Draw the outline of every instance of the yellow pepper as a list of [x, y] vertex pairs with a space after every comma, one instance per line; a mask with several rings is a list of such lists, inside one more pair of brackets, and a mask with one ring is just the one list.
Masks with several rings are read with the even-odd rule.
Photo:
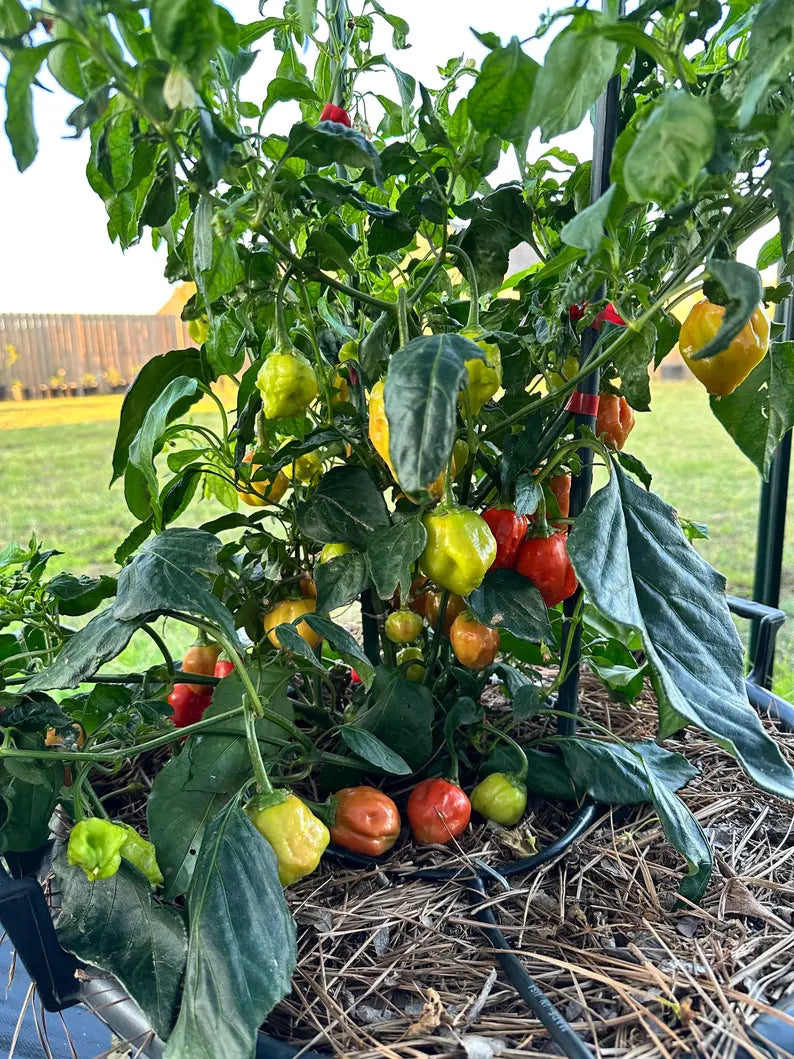
[[[280, 650], [281, 646], [275, 631], [280, 624], [290, 624], [302, 615], [315, 612], [316, 604], [314, 598], [299, 598], [280, 601], [269, 609], [264, 616], [264, 630], [273, 646]], [[317, 647], [322, 640], [322, 636], [315, 632], [304, 620], [297, 625], [297, 633], [313, 648]]]
[[464, 507], [451, 506], [446, 508], [440, 508], [425, 515], [423, 521], [427, 534], [427, 542], [420, 559], [420, 566], [423, 572], [438, 585], [460, 596], [466, 596], [479, 586], [496, 556], [497, 546], [496, 541], [488, 525], [480, 515]]
[[268, 356], [259, 371], [256, 382], [257, 387], [262, 395], [264, 413], [268, 420], [300, 415], [318, 394], [318, 382], [313, 368], [309, 362], [297, 349], [282, 349], [275, 351]]
[[702, 359], [693, 359], [695, 354], [704, 347], [719, 332], [725, 313], [725, 307], [713, 303], [704, 298], [693, 307], [681, 328], [679, 338], [679, 347], [682, 357], [690, 370], [711, 395], [728, 396], [745, 380], [766, 354], [769, 344], [770, 324], [760, 305], [739, 333], [728, 346], [711, 357]]
[[476, 415], [482, 407], [500, 388], [502, 381], [502, 372], [501, 355], [498, 345], [484, 341], [481, 336], [485, 333], [479, 328], [471, 328], [461, 331], [462, 337], [472, 340], [483, 350], [486, 356], [485, 360], [472, 359], [465, 362], [468, 375], [468, 382], [466, 389], [472, 413]]
[[272, 483], [267, 479], [255, 481], [250, 481], [261, 466], [252, 463], [253, 452], [249, 451], [241, 462], [250, 465], [249, 477], [249, 489], [240, 489], [240, 499], [249, 506], [260, 507], [270, 504], [275, 504], [280, 501], [289, 486], [288, 478], [279, 470], [273, 479]]
[[317, 480], [322, 475], [323, 465], [322, 457], [315, 451], [297, 457], [283, 468], [283, 473], [289, 481], [294, 478], [303, 483], [310, 484]]
[[[284, 887], [312, 873], [317, 867], [331, 837], [328, 829], [297, 796], [283, 792], [275, 792], [254, 800], [246, 805], [245, 810], [254, 826], [270, 844], [276, 856], [279, 880]], [[274, 803], [273, 798], [279, 796], [281, 800]]]

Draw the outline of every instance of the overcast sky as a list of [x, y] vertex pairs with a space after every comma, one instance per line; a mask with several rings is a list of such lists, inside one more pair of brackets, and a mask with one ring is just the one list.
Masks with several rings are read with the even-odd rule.
[[[152, 251], [146, 233], [141, 244], [124, 253], [107, 239], [105, 207], [85, 181], [84, 168], [89, 144], [87, 134], [80, 140], [65, 138], [70, 131], [64, 120], [77, 101], [56, 86], [53, 94], [35, 91], [35, 113], [40, 142], [38, 157], [23, 175], [17, 172], [6, 137], [0, 134], [0, 312], [154, 313], [168, 298], [169, 286], [163, 277], [163, 256]], [[514, 34], [524, 39], [534, 33], [539, 15], [555, 5], [544, 0], [475, 0], [387, 0], [385, 6], [410, 22], [412, 48], [393, 54], [389, 37], [383, 32], [379, 47], [390, 54], [396, 65], [432, 87], [440, 84], [437, 67], [458, 54], [476, 59], [478, 68], [486, 52], [469, 29], [497, 32], [505, 42]], [[247, 98], [261, 101], [276, 64], [269, 37], [258, 43], [261, 53], [246, 80]], [[285, 132], [298, 115], [291, 104], [278, 104], [270, 113], [267, 131]], [[226, 5], [240, 23], [259, 19], [257, 0], [230, 0]], [[589, 156], [591, 133], [588, 126], [560, 140], [583, 157]], [[550, 37], [526, 44], [526, 49], [540, 60]], [[280, 3], [266, 4], [265, 14], [280, 12]], [[514, 174], [508, 162], [499, 172], [507, 179]], [[378, 91], [390, 91], [386, 83]]]

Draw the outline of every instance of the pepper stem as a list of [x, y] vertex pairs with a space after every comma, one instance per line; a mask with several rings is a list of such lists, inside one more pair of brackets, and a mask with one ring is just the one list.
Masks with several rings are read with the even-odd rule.
[[292, 349], [292, 345], [284, 316], [284, 299], [290, 278], [292, 277], [294, 270], [291, 265], [286, 270], [278, 288], [275, 305], [276, 315], [277, 337], [277, 350], [282, 351], [288, 351]]
[[493, 726], [487, 726], [487, 730], [510, 745], [516, 752], [519, 757], [521, 763], [518, 771], [513, 773], [518, 780], [525, 785], [528, 774], [528, 761], [525, 753], [522, 747], [510, 736], [505, 732]]
[[408, 326], [407, 307], [407, 293], [404, 286], [399, 286], [398, 291], [397, 314], [400, 345], [402, 347], [408, 344], [410, 338]]
[[466, 330], [479, 330], [480, 326], [479, 319], [479, 289], [475, 269], [470, 257], [463, 249], [456, 245], [450, 244], [447, 249], [459, 258], [463, 265], [463, 271], [469, 284], [470, 292], [470, 301], [468, 319], [466, 325]]
[[244, 717], [247, 747], [254, 773], [257, 789], [260, 794], [272, 794], [274, 789], [267, 774], [262, 757], [255, 728], [255, 719], [254, 714], [247, 701], [247, 696], [243, 694]]

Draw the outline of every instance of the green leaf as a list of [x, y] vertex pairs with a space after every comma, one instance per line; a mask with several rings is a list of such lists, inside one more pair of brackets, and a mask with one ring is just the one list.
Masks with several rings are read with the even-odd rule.
[[33, 115], [32, 84], [44, 59], [53, 47], [54, 41], [36, 47], [22, 48], [12, 53], [5, 85], [7, 111], [5, 127], [18, 169], [21, 173], [28, 168], [35, 158], [38, 144]]
[[390, 453], [400, 485], [409, 493], [420, 493], [432, 484], [449, 462], [453, 446], [456, 426], [457, 395], [467, 377], [465, 364], [467, 360], [484, 359], [484, 353], [474, 342], [456, 334], [439, 334], [414, 339], [391, 357], [385, 384], [385, 409], [390, 431]]
[[747, 74], [749, 81], [744, 93], [739, 114], [739, 124], [742, 129], [749, 123], [759, 106], [766, 97], [770, 86], [775, 80], [788, 78], [794, 52], [794, 25], [791, 18], [791, 7], [787, 0], [764, 0], [752, 11], [751, 31], [748, 51]]
[[80, 958], [115, 976], [134, 998], [158, 1034], [168, 1038], [180, 1001], [181, 984], [187, 952], [185, 926], [181, 915], [174, 909], [163, 906], [153, 899], [149, 882], [140, 871], [124, 860], [116, 874], [110, 878], [90, 882], [81, 868], [69, 866], [64, 849], [54, 858], [53, 867], [60, 892], [60, 912], [56, 927], [59, 943]]
[[[776, 143], [773, 143], [771, 153], [771, 163], [767, 177], [774, 204], [777, 209], [780, 230], [777, 237], [777, 249], [781, 252], [768, 265], [782, 257], [787, 260], [794, 250], [794, 150], [788, 149], [781, 155]], [[788, 262], [782, 274], [786, 275], [790, 273]], [[764, 251], [770, 246], [768, 242], [759, 255], [759, 261]], [[759, 268], [768, 266], [759, 264]]]
[[384, 498], [368, 471], [362, 466], [334, 467], [322, 477], [319, 484], [308, 500], [298, 505], [296, 519], [301, 532], [311, 539], [320, 543], [348, 543], [363, 550], [367, 545], [370, 534], [378, 527], [388, 526], [390, 522]]
[[[113, 476], [110, 484], [123, 475], [128, 461], [130, 445], [140, 429], [150, 406], [171, 381], [181, 376], [187, 376], [202, 381], [210, 381], [205, 379], [200, 349], [175, 350], [153, 357], [144, 364], [124, 398], [113, 456]], [[198, 391], [175, 409], [174, 414], [181, 417], [192, 404], [202, 396]]]
[[129, 463], [140, 471], [148, 485], [151, 505], [155, 515], [155, 527], [158, 528], [157, 517], [159, 510], [159, 483], [154, 460], [162, 445], [163, 435], [169, 422], [173, 420], [176, 409], [182, 407], [186, 399], [195, 399], [199, 387], [196, 379], [185, 376], [173, 379], [150, 406], [147, 411], [140, 429], [130, 444], [128, 457]]
[[[524, 746], [523, 749], [528, 761], [528, 772], [526, 782], [528, 795], [546, 800], [580, 801], [583, 793], [576, 789], [563, 758], [558, 754], [549, 753], [530, 746]], [[480, 766], [480, 778], [493, 772], [515, 772], [521, 768], [522, 763], [518, 755], [511, 747], [499, 744]]]
[[724, 350], [739, 333], [748, 321], [760, 303], [764, 291], [759, 273], [751, 267], [732, 260], [710, 259], [707, 263], [708, 274], [720, 283], [727, 297], [726, 308], [719, 331], [706, 345], [693, 355], [693, 359], [704, 359]]
[[[34, 775], [23, 775], [19, 770], [15, 772], [4, 768], [0, 774], [0, 854], [9, 851], [21, 852], [37, 849], [50, 838], [50, 820], [57, 804], [64, 779], [64, 768], [58, 763], [31, 766], [36, 770]], [[38, 739], [35, 745], [37, 749], [41, 745]]]
[[277, 1002], [289, 992], [291, 977], [297, 962], [295, 929], [277, 873], [276, 858], [268, 842], [255, 829], [235, 800], [212, 820], [205, 831], [187, 898], [190, 928], [183, 995], [177, 1022], [165, 1048], [164, 1059], [189, 1056], [194, 1059], [252, 1059], [258, 1028]]
[[144, 544], [133, 559], [120, 573], [116, 601], [112, 609], [114, 617], [123, 622], [136, 621], [158, 614], [191, 614], [216, 624], [234, 645], [238, 643], [234, 617], [212, 592], [212, 578], [222, 570], [216, 556], [222, 545], [218, 538], [201, 530], [178, 527], [166, 530]]
[[742, 646], [727, 607], [724, 579], [700, 557], [684, 536], [673, 509], [654, 494], [639, 487], [614, 463], [609, 483], [592, 496], [569, 534], [568, 551], [578, 578], [595, 608], [625, 630], [639, 630], [647, 660], [655, 675], [655, 685], [659, 699], [660, 737], [665, 738], [687, 721], [713, 736], [719, 746], [734, 755], [753, 780], [764, 789], [787, 798], [794, 796], [794, 775], [746, 697]]
[[512, 37], [507, 47], [494, 49], [485, 59], [476, 81], [468, 96], [468, 114], [472, 125], [479, 131], [496, 133], [504, 140], [521, 143], [529, 137], [528, 112], [531, 95], [539, 67], [538, 63], [523, 52], [518, 37]]
[[[782, 259], [783, 255], [781, 237], [781, 233], [779, 231], [763, 244], [758, 254], [755, 268], [760, 272], [770, 267]], [[789, 249], [791, 249], [791, 240], [789, 240]]]
[[73, 688], [94, 676], [103, 665], [117, 656], [125, 649], [133, 635], [146, 621], [145, 615], [129, 620], [120, 620], [115, 617], [111, 606], [97, 615], [86, 625], [71, 637], [61, 650], [53, 663], [46, 669], [30, 678], [23, 687], [25, 691]]
[[[299, 633], [295, 622], [300, 623], [301, 619], [297, 619], [292, 623], [280, 623], [273, 630], [281, 648], [297, 658], [302, 658], [313, 668], [324, 672], [325, 668], [321, 660], [315, 653], [312, 647]], [[297, 660], [293, 657], [292, 662]]]
[[772, 342], [768, 353], [747, 378], [732, 394], [721, 398], [710, 396], [711, 410], [740, 449], [756, 467], [764, 479], [768, 480], [772, 459], [782, 439], [794, 424], [794, 342]]
[[375, 677], [367, 698], [367, 710], [356, 719], [359, 727], [371, 732], [406, 761], [417, 772], [429, 759], [433, 749], [432, 726], [434, 711], [432, 696], [428, 688], [401, 676], [398, 670], [379, 667], [375, 672]]
[[363, 168], [371, 172], [374, 181], [378, 186], [382, 186], [380, 159], [375, 147], [358, 131], [335, 122], [323, 121], [314, 127], [303, 121], [293, 126], [289, 135], [285, 157], [292, 156], [301, 158], [317, 166], [326, 166], [336, 163], [357, 168]]
[[314, 576], [317, 589], [317, 610], [321, 612], [329, 612], [345, 606], [360, 596], [361, 592], [365, 590], [369, 583], [366, 557], [358, 552], [351, 552], [316, 565], [314, 569]]
[[229, 310], [215, 317], [205, 344], [208, 361], [214, 377], [218, 378], [224, 375], [234, 376], [242, 369], [245, 359], [245, 345], [246, 331], [233, 310]]
[[57, 600], [60, 614], [68, 616], [79, 616], [90, 612], [106, 599], [116, 595], [116, 579], [105, 575], [95, 578], [83, 575], [79, 577], [66, 573], [60, 573], [50, 580], [47, 586], [47, 592]]
[[434, 109], [431, 94], [421, 82], [419, 86], [421, 102], [418, 118], [419, 129], [423, 136], [428, 146], [439, 145], [443, 147], [450, 147], [450, 142], [445, 130], [438, 118]]
[[151, 0], [150, 11], [152, 36], [165, 52], [179, 60], [180, 64], [195, 74], [200, 74], [209, 60], [214, 54], [221, 39], [218, 17], [219, 8], [210, 0]]
[[394, 775], [410, 775], [412, 771], [411, 767], [400, 755], [396, 753], [369, 731], [346, 723], [340, 728], [340, 736], [345, 745], [362, 759], [382, 771]]
[[476, 617], [489, 626], [505, 628], [522, 640], [533, 642], [552, 642], [553, 636], [546, 607], [537, 586], [513, 570], [499, 569], [488, 572], [481, 585], [470, 594], [468, 602]]
[[371, 682], [375, 672], [371, 663], [361, 647], [350, 633], [327, 617], [316, 613], [309, 613], [303, 616], [307, 624], [317, 633], [322, 636], [347, 664], [356, 670], [367, 688]]
[[543, 67], [537, 72], [530, 106], [528, 129], [540, 128], [543, 142], [577, 128], [605, 88], [614, 70], [618, 52], [617, 44], [597, 36], [588, 36], [570, 27], [561, 32], [551, 43], [546, 54]]
[[0, 0], [0, 36], [11, 37], [17, 37], [30, 29], [32, 19], [19, 0]]
[[536, 512], [543, 493], [542, 486], [538, 484], [532, 475], [522, 474], [517, 477], [515, 483], [515, 508], [518, 515], [531, 515]]
[[310, 85], [284, 77], [275, 77], [268, 84], [267, 93], [260, 114], [265, 115], [276, 103], [293, 100], [319, 102], [319, 98], [314, 90]]
[[367, 547], [367, 559], [373, 584], [381, 599], [390, 599], [399, 588], [403, 599], [407, 599], [411, 581], [411, 567], [425, 547], [427, 535], [420, 516], [416, 515], [392, 526], [377, 529], [371, 534]]
[[560, 235], [562, 242], [568, 245], [584, 249], [593, 254], [601, 247], [605, 234], [605, 227], [608, 221], [617, 222], [622, 214], [625, 204], [625, 198], [616, 184], [612, 184], [600, 198], [580, 212], [562, 228]]
[[664, 206], [673, 203], [683, 191], [691, 187], [696, 178], [713, 154], [716, 130], [714, 117], [708, 102], [702, 97], [675, 90], [668, 92], [638, 133], [626, 155], [623, 166], [623, 183], [631, 199], [637, 202], [657, 202]]
[[642, 325], [641, 330], [631, 332], [628, 343], [619, 350], [614, 359], [614, 364], [620, 376], [621, 390], [631, 407], [640, 411], [649, 411], [651, 396], [650, 390], [649, 365], [653, 358], [656, 341], [656, 327], [649, 321]]
[[652, 799], [666, 837], [670, 843], [686, 860], [690, 872], [678, 888], [681, 896], [692, 902], [698, 903], [705, 892], [713, 870], [713, 852], [699, 822], [683, 801], [674, 795], [665, 785], [652, 784]]

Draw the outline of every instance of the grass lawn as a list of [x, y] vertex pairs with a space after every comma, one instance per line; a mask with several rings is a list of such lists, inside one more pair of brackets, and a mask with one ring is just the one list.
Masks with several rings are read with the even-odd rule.
[[[0, 546], [12, 538], [25, 540], [32, 530], [49, 546], [64, 550], [56, 565], [80, 573], [112, 572], [114, 548], [136, 521], [126, 510], [120, 482], [109, 491], [110, 461], [121, 397], [96, 397], [0, 404]], [[656, 382], [653, 391], [654, 415], [637, 414], [637, 424], [627, 447], [654, 472], [654, 488], [685, 517], [708, 524], [711, 538], [696, 545], [706, 559], [726, 575], [731, 593], [748, 596], [752, 585], [760, 479], [712, 415], [703, 389], [695, 382]], [[794, 695], [794, 508], [790, 506], [781, 604], [792, 617], [792, 629], [783, 629], [778, 659], [776, 689], [791, 699]], [[202, 501], [190, 510], [186, 521], [202, 522], [221, 510], [215, 502]], [[127, 661], [133, 662], [137, 654], [134, 645]], [[149, 654], [148, 642], [140, 649]]]

